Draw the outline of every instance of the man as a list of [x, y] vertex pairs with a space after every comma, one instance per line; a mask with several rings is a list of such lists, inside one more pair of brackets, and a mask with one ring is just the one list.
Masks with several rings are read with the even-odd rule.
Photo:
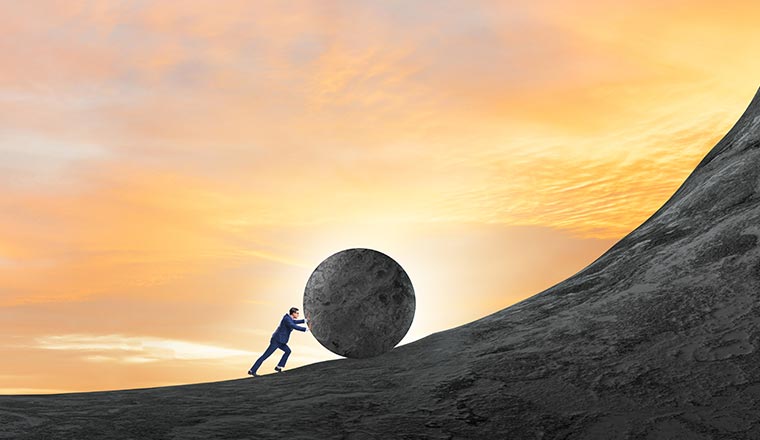
[[278, 327], [272, 335], [269, 346], [261, 356], [255, 362], [248, 372], [249, 375], [256, 377], [258, 376], [257, 371], [265, 359], [266, 359], [278, 348], [284, 351], [282, 358], [275, 368], [276, 372], [281, 372], [284, 368], [291, 351], [287, 344], [290, 334], [293, 329], [305, 332], [309, 329], [295, 325], [307, 322], [303, 319], [297, 319], [300, 313], [298, 308], [293, 307], [289, 310], [289, 314], [284, 315]]

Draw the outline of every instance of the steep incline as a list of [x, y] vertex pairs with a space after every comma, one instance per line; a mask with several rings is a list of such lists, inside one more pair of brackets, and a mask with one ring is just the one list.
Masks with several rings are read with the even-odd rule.
[[338, 439], [433, 438], [600, 439], [619, 438], [760, 439], [760, 252], [757, 245], [760, 229], [760, 90], [735, 127], [715, 146], [673, 196], [653, 216], [578, 274], [520, 303], [461, 327], [435, 334], [374, 359], [329, 361], [301, 368], [280, 375], [215, 383], [142, 390], [35, 397], [0, 397], [0, 434], [20, 438], [267, 438], [333, 438]]

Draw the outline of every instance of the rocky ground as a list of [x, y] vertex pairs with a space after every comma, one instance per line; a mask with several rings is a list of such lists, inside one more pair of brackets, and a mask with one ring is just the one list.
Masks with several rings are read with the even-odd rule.
[[718, 143], [665, 205], [591, 265], [569, 279], [518, 304], [461, 327], [438, 333], [375, 358], [334, 360], [311, 365], [280, 374], [215, 383], [138, 390], [44, 396], [0, 396], [0, 438], [81, 439], [140, 438], [468, 439], [475, 438], [550, 439], [760, 439], [760, 249], [760, 92], [735, 127]]

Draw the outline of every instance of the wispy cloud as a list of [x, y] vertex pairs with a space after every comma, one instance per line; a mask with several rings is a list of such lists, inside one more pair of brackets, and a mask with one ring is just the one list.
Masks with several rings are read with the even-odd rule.
[[36, 339], [37, 348], [48, 350], [60, 350], [72, 352], [81, 352], [84, 360], [95, 362], [104, 362], [111, 361], [131, 363], [143, 363], [168, 360], [188, 360], [219, 359], [243, 356], [249, 357], [254, 354], [248, 351], [178, 340], [149, 337], [141, 337], [117, 335], [97, 335], [72, 334], [68, 335], [44, 336]]

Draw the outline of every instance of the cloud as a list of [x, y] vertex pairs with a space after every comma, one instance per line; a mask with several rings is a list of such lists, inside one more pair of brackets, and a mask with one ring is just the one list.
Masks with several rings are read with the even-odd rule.
[[[203, 217], [218, 216], [222, 224], [282, 224], [389, 219], [472, 221], [541, 224], [609, 238], [630, 229], [657, 207], [683, 173], [683, 165], [709, 148], [696, 135], [713, 141], [730, 112], [746, 103], [745, 84], [754, 84], [758, 66], [747, 43], [755, 31], [738, 13], [722, 9], [717, 17], [732, 24], [713, 34], [709, 47], [697, 54], [687, 48], [712, 25], [716, 10], [705, 3], [689, 9], [675, 0], [654, 13], [643, 5], [608, 6], [590, 2], [561, 2], [550, 8], [544, 3], [505, 6], [490, 2], [425, 4], [350, 2], [292, 4], [231, 2], [223, 11], [203, 1], [186, 4], [53, 4], [42, 17], [50, 26], [28, 26], [40, 8], [23, 7], [4, 19], [24, 50], [0, 54], [0, 66], [22, 66], [18, 75], [0, 87], [0, 128], [10, 129], [20, 139], [34, 139], [42, 153], [7, 171], [5, 182], [29, 180], [28, 168], [40, 170], [36, 194], [56, 197], [62, 188], [80, 192], [110, 190], [113, 200], [123, 200], [135, 188], [166, 196], [168, 209], [196, 198]], [[719, 81], [701, 69], [706, 58], [727, 61], [742, 78]], [[550, 208], [563, 196], [587, 205], [584, 215], [568, 216], [565, 207], [553, 213], [533, 210], [535, 206]], [[655, 163], [639, 157], [636, 164], [620, 165], [619, 159], [639, 150], [651, 156], [677, 151], [670, 163]], [[96, 197], [71, 199], [82, 212], [98, 208]], [[622, 202], [619, 194], [629, 176], [641, 183]], [[55, 29], [58, 53], [52, 54], [46, 29]], [[617, 218], [594, 219], [615, 208], [625, 213]], [[672, 130], [692, 130], [691, 136], [675, 136]], [[5, 164], [22, 162], [16, 150]], [[626, 128], [644, 122], [653, 124], [637, 131]], [[575, 190], [551, 193], [565, 183]], [[558, 168], [570, 177], [556, 180]]]
[[250, 357], [254, 353], [247, 351], [185, 341], [150, 337], [125, 336], [121, 335], [102, 335], [71, 334], [67, 335], [43, 336], [36, 338], [36, 348], [48, 350], [62, 350], [72, 352], [83, 352], [82, 358], [87, 361], [98, 362], [111, 361], [131, 363], [141, 363], [171, 360], [205, 360], [230, 358], [243, 356]]

